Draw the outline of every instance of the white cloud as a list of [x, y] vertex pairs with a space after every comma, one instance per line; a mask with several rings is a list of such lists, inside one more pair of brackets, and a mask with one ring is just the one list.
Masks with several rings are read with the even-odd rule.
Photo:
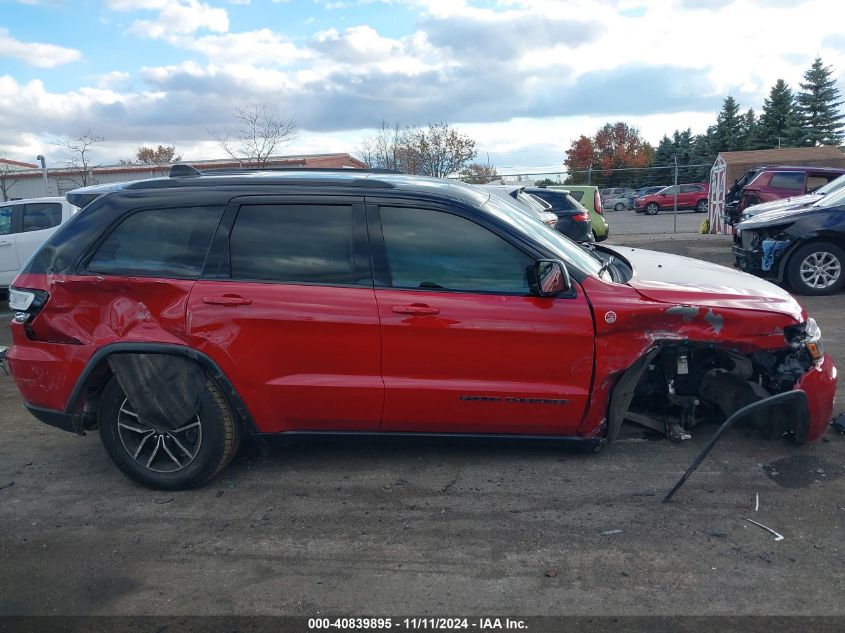
[[212, 6], [198, 0], [108, 0], [108, 7], [117, 11], [135, 11], [142, 10], [159, 12], [154, 19], [143, 19], [135, 20], [128, 29], [130, 33], [150, 39], [168, 39], [194, 33], [200, 30], [208, 30], [213, 32], [224, 33], [229, 30], [229, 19], [226, 9]]
[[209, 35], [183, 42], [184, 47], [202, 53], [211, 63], [225, 63], [235, 59], [241, 64], [279, 66], [288, 65], [314, 56], [311, 52], [300, 48], [282, 36], [266, 28], [255, 31], [217, 35]]
[[0, 55], [19, 59], [32, 66], [40, 68], [51, 68], [78, 60], [82, 56], [79, 50], [55, 45], [35, 42], [23, 42], [12, 37], [6, 28], [0, 27]]

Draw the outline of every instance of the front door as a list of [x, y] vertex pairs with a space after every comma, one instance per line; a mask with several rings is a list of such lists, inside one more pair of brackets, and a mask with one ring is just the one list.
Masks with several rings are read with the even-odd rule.
[[16, 250], [13, 218], [15, 206], [6, 206], [0, 207], [0, 287], [9, 285], [19, 269], [19, 262]]
[[373, 248], [377, 298], [382, 334], [382, 370], [385, 386], [385, 404], [382, 429], [388, 431], [530, 434], [576, 434], [590, 393], [594, 348], [594, 331], [590, 308], [580, 287], [569, 297], [537, 297], [530, 294], [526, 271], [536, 259], [485, 226], [457, 212], [407, 206], [368, 207], [370, 239]]
[[379, 322], [366, 246], [366, 231], [363, 204], [342, 203], [311, 204], [283, 201], [231, 205], [224, 219], [236, 214], [232, 228], [220, 228], [227, 233], [227, 252], [210, 256], [209, 266], [218, 278], [198, 280], [192, 291], [188, 309], [188, 326], [193, 345], [213, 358], [232, 379], [262, 433], [301, 430], [377, 430], [381, 418], [384, 388], [380, 373], [381, 356]]

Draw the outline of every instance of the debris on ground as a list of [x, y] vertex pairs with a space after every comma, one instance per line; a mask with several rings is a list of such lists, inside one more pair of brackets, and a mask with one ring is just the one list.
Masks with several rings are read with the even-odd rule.
[[610, 530], [602, 532], [602, 535], [610, 535], [622, 533], [624, 531], [621, 529], [613, 529], [615, 530]]
[[772, 529], [762, 524], [757, 522], [750, 519], [744, 519], [747, 521], [769, 532], [775, 536], [775, 542], [783, 541], [785, 537], [779, 533]]

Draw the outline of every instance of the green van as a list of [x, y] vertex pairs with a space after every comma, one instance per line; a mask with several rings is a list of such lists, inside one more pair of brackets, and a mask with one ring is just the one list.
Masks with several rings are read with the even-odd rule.
[[593, 234], [596, 242], [600, 242], [606, 240], [609, 235], [609, 226], [607, 221], [604, 217], [600, 194], [597, 186], [579, 185], [562, 185], [558, 186], [548, 186], [549, 190], [566, 191], [581, 204], [589, 210]]

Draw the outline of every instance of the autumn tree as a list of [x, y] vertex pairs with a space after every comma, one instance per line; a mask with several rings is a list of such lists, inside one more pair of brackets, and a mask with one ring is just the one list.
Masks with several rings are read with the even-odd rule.
[[486, 184], [498, 179], [499, 177], [494, 166], [488, 163], [484, 164], [480, 163], [470, 163], [461, 171], [460, 179], [465, 182], [472, 184]]
[[845, 114], [840, 109], [843, 103], [833, 75], [833, 68], [824, 66], [820, 57], [817, 57], [811, 67], [804, 74], [804, 81], [800, 85], [802, 91], [796, 95], [797, 109], [801, 120], [802, 144], [807, 146], [828, 145], [839, 145], [845, 137], [842, 130], [845, 125]]
[[75, 137], [64, 137], [54, 140], [53, 144], [64, 148], [70, 155], [65, 164], [73, 174], [69, 179], [76, 184], [83, 187], [96, 183], [92, 171], [101, 165], [91, 165], [91, 154], [93, 146], [106, 140], [89, 129]]
[[[595, 184], [600, 183], [605, 186], [613, 186], [632, 183], [637, 179], [636, 175], [628, 170], [648, 167], [651, 163], [654, 149], [640, 137], [639, 130], [623, 122], [605, 124], [591, 137], [581, 136], [573, 142], [567, 151], [564, 163], [570, 174], [568, 184], [579, 184], [589, 180]], [[597, 178], [593, 177], [594, 171]], [[582, 173], [587, 170], [587, 174]]]
[[284, 118], [265, 106], [256, 104], [237, 108], [232, 115], [236, 123], [234, 128], [227, 128], [219, 132], [209, 130], [208, 133], [229, 156], [240, 163], [254, 164], [259, 167], [264, 167], [275, 151], [293, 141], [297, 135], [297, 127], [294, 117]]

